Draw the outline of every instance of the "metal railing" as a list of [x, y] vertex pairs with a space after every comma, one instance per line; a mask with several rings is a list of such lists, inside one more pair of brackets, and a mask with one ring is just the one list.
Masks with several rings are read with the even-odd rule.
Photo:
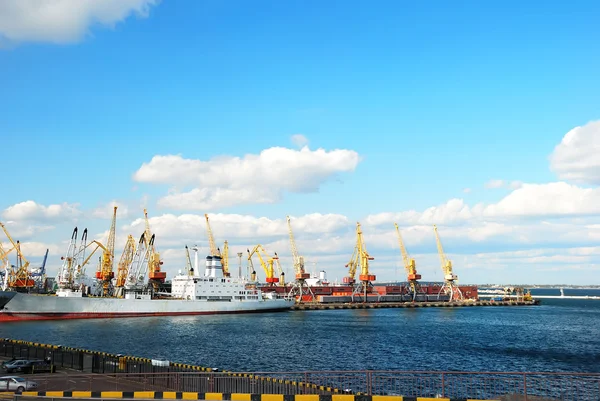
[[267, 372], [245, 373], [223, 372], [188, 372], [97, 374], [40, 375], [33, 378], [39, 385], [37, 391], [167, 391], [205, 393], [288, 394], [340, 394], [371, 395], [398, 395], [416, 397], [434, 397], [485, 399], [511, 399], [520, 400], [535, 396], [534, 400], [596, 401], [600, 400], [600, 374], [557, 373], [486, 372], [350, 371], [326, 372]]
[[48, 359], [59, 369], [57, 373], [48, 375], [36, 374], [34, 380], [40, 384], [39, 390], [72, 391], [163, 391], [268, 394], [330, 394], [341, 393], [371, 395], [400, 395], [407, 396], [492, 399], [511, 397], [521, 400], [523, 396], [536, 396], [551, 400], [600, 401], [600, 374], [529, 372], [461, 372], [393, 371], [260, 372], [255, 373], [219, 371], [208, 368], [177, 363], [157, 364], [150, 359], [125, 356], [59, 346], [34, 343], [8, 339], [0, 339], [0, 356]]

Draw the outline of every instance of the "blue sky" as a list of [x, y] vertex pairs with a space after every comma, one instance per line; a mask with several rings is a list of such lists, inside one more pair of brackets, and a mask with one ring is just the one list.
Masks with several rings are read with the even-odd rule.
[[[260, 241], [270, 244], [281, 255], [289, 252], [276, 220], [316, 213], [347, 217], [347, 223], [305, 238], [306, 251], [336, 278], [344, 275], [343, 265], [352, 252], [354, 222], [382, 213], [401, 219], [401, 212], [440, 208], [455, 197], [472, 209], [477, 204], [494, 205], [511, 195], [500, 210], [455, 221], [449, 216], [398, 221], [407, 231], [404, 238], [431, 272], [439, 270], [430, 223], [436, 223], [447, 232], [447, 253], [457, 252], [455, 266], [477, 264], [458, 273], [466, 282], [589, 282], [600, 266], [600, 233], [596, 223], [600, 208], [595, 206], [598, 166], [588, 152], [598, 146], [599, 129], [592, 123], [600, 118], [600, 57], [595, 50], [600, 36], [597, 18], [600, 6], [594, 2], [522, 2], [274, 1], [110, 1], [72, 8], [67, 0], [55, 4], [60, 12], [46, 15], [32, 2], [6, 1], [0, 8], [0, 100], [3, 161], [14, 169], [5, 176], [1, 210], [26, 201], [36, 202], [30, 216], [3, 213], [2, 221], [11, 221], [15, 231], [28, 232], [22, 239], [63, 249], [74, 223], [96, 227], [98, 235], [108, 228], [108, 221], [94, 218], [93, 210], [117, 202], [130, 212], [119, 219], [124, 236], [143, 203], [156, 218], [157, 232], [167, 237], [165, 260], [180, 266], [185, 241], [206, 241], [202, 224], [187, 237], [168, 230], [160, 216], [215, 213], [214, 231], [219, 232], [218, 221], [233, 221], [232, 213], [253, 216], [258, 227], [263, 216], [273, 225], [253, 236], [237, 238], [233, 223], [220, 231], [242, 246]], [[179, 155], [186, 159], [207, 161], [215, 157], [255, 155], [274, 146], [298, 150], [289, 138], [301, 133], [311, 149], [355, 151], [361, 159], [353, 168], [331, 161], [332, 169], [305, 175], [315, 184], [303, 193], [290, 193], [284, 176], [267, 179], [258, 175], [230, 185], [229, 199], [248, 185], [248, 199], [207, 207], [167, 207], [159, 200], [174, 190], [184, 192], [195, 187], [189, 183], [136, 182], [133, 174], [156, 155]], [[372, 227], [372, 248], [382, 256], [372, 269], [388, 279], [399, 261], [392, 221]], [[570, 146], [560, 155], [562, 173], [553, 172], [550, 156], [568, 131], [580, 125], [581, 147]], [[567, 199], [548, 212], [526, 217], [524, 202], [536, 202], [534, 197]], [[77, 214], [43, 217], [43, 206], [76, 204]], [[559, 270], [545, 270], [561, 263], [571, 251], [574, 273], [565, 279]], [[560, 231], [581, 233], [568, 238], [550, 235], [545, 222]], [[484, 188], [493, 179], [513, 182], [513, 187]], [[498, 252], [505, 252], [494, 268], [479, 269]], [[224, 178], [239, 176], [239, 170], [227, 165], [220, 170]], [[587, 176], [566, 180], [570, 170], [584, 168]], [[315, 249], [340, 237], [340, 248]], [[308, 168], [289, 159], [291, 172]], [[524, 192], [517, 182], [542, 185]], [[410, 240], [410, 230], [432, 237]], [[514, 262], [511, 252], [529, 251]], [[586, 166], [574, 166], [572, 160], [588, 160]], [[256, 203], [263, 191], [269, 203]], [[489, 223], [503, 225], [491, 234]], [[581, 191], [587, 188], [594, 191], [587, 199]], [[544, 187], [562, 180], [564, 187]], [[546, 259], [531, 259], [541, 251]]]

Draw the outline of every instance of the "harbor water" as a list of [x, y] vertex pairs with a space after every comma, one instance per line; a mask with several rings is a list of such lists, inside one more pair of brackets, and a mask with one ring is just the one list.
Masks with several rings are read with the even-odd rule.
[[[301, 311], [260, 314], [138, 318], [0, 323], [0, 337], [48, 343], [199, 365], [237, 371], [396, 370], [479, 371], [600, 372], [600, 300], [562, 299], [546, 299], [538, 306], [498, 307], [389, 309]], [[565, 290], [565, 295], [600, 295], [600, 290]], [[533, 295], [559, 295], [559, 290], [532, 290]]]

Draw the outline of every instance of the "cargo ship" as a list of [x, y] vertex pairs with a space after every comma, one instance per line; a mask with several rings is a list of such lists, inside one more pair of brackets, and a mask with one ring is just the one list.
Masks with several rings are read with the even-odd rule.
[[160, 292], [150, 288], [125, 288], [119, 297], [110, 297], [92, 296], [85, 287], [75, 289], [63, 288], [57, 290], [55, 294], [35, 294], [12, 291], [0, 291], [0, 322], [11, 321], [32, 320], [75, 319], [192, 315], [245, 313], [289, 310], [294, 302], [288, 298], [272, 293], [266, 293], [250, 285], [243, 279], [224, 277], [221, 256], [207, 256], [204, 274], [200, 276], [198, 271], [180, 272], [172, 279], [170, 291]]

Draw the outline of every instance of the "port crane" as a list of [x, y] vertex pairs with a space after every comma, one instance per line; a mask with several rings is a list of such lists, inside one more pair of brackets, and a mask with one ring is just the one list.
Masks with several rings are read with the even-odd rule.
[[441, 262], [441, 267], [444, 274], [444, 282], [437, 297], [443, 292], [450, 296], [450, 301], [459, 301], [463, 299], [463, 295], [460, 289], [457, 285], [458, 276], [453, 273], [452, 263], [446, 256], [442, 246], [437, 227], [435, 224], [434, 229], [439, 257]]
[[35, 286], [35, 283], [31, 276], [30, 272], [28, 268], [30, 263], [24, 256], [21, 251], [20, 245], [20, 241], [14, 241], [4, 224], [0, 222], [0, 226], [15, 250], [17, 254], [17, 262], [16, 266], [8, 271], [7, 288], [12, 288], [18, 291], [22, 291], [27, 290]]
[[161, 266], [163, 262], [160, 258], [160, 254], [155, 250], [154, 242], [150, 243], [150, 240], [154, 238], [150, 228], [147, 210], [144, 208], [145, 226], [144, 238], [145, 240], [145, 245], [148, 250], [148, 276], [149, 284], [156, 290], [160, 284], [164, 283], [166, 279], [166, 272], [161, 271]]
[[[274, 257], [270, 257], [262, 245], [258, 244], [252, 249], [254, 250], [247, 249], [248, 255], [248, 261], [252, 274], [251, 272], [252, 281], [256, 281], [256, 272], [253, 265], [252, 258], [253, 254], [257, 254], [261, 265], [266, 274], [266, 283], [270, 286], [275, 286], [277, 282], [281, 286], [285, 286], [284, 272], [282, 271], [277, 253], [274, 253]], [[280, 277], [275, 277], [275, 267], [276, 265]]]
[[[85, 267], [91, 258], [98, 249], [107, 250], [99, 241], [94, 240], [88, 243], [87, 241], [88, 231], [86, 227], [81, 236], [79, 245], [77, 245], [78, 228], [75, 226], [65, 255], [61, 257], [63, 263], [58, 273], [56, 281], [59, 289], [67, 289], [76, 290], [80, 287], [85, 276]], [[93, 245], [96, 246], [86, 259], [85, 255], [88, 248]]]
[[[79, 248], [78, 250], [77, 241], [78, 229], [76, 226], [74, 229], [65, 255], [60, 258], [63, 262], [57, 277], [57, 282], [58, 288], [65, 289], [73, 289], [74, 283], [74, 278]], [[87, 229], [84, 235], [87, 235]]]
[[421, 279], [421, 275], [417, 273], [415, 260], [409, 257], [409, 255], [406, 249], [397, 223], [394, 223], [403, 260], [403, 263], [407, 273], [407, 289], [412, 298], [413, 303], [415, 301], [418, 293], [422, 293], [422, 289], [418, 280]]
[[139, 239], [137, 248], [129, 268], [126, 279], [125, 286], [126, 289], [139, 289], [143, 287], [147, 270], [147, 266], [150, 256], [155, 237], [154, 233], [148, 242], [145, 238], [145, 233], [143, 233]]
[[132, 235], [128, 235], [127, 241], [122, 254], [118, 263], [116, 286], [118, 288], [124, 287], [127, 277], [130, 268], [134, 258], [136, 251], [136, 243], [135, 239]]
[[303, 300], [303, 296], [309, 296], [310, 299], [314, 299], [314, 295], [310, 287], [306, 282], [306, 279], [310, 278], [310, 274], [305, 272], [305, 264], [304, 257], [299, 255], [296, 244], [291, 225], [291, 220], [289, 216], [286, 216], [289, 236], [294, 269], [295, 273], [295, 280], [288, 295], [290, 297], [295, 297], [300, 304]]
[[224, 246], [227, 247], [227, 252], [224, 252], [225, 256], [221, 255], [221, 251], [216, 245], [214, 239], [212, 230], [210, 225], [209, 218], [208, 214], [205, 214], [205, 217], [207, 229], [207, 234], [209, 243], [210, 251], [210, 256], [218, 256], [222, 258], [223, 270], [223, 277], [230, 277], [228, 258], [228, 245], [226, 240]]
[[112, 280], [114, 277], [114, 256], [115, 242], [116, 226], [117, 206], [114, 206], [113, 215], [108, 237], [107, 244], [103, 251], [100, 265], [98, 267], [96, 274], [96, 278], [101, 286], [102, 288], [102, 295], [107, 296], [111, 295]]
[[[356, 244], [353, 253], [349, 262], [345, 265], [349, 270], [348, 276], [343, 278], [343, 282], [354, 286], [353, 295], [361, 291], [364, 295], [364, 302], [367, 302], [367, 293], [373, 282], [377, 277], [369, 272], [369, 261], [374, 259], [374, 257], [370, 256], [364, 243], [362, 230], [359, 222], [357, 222], [356, 229]], [[356, 283], [355, 277], [356, 272], [360, 266], [360, 273], [359, 277], [360, 283]]]

